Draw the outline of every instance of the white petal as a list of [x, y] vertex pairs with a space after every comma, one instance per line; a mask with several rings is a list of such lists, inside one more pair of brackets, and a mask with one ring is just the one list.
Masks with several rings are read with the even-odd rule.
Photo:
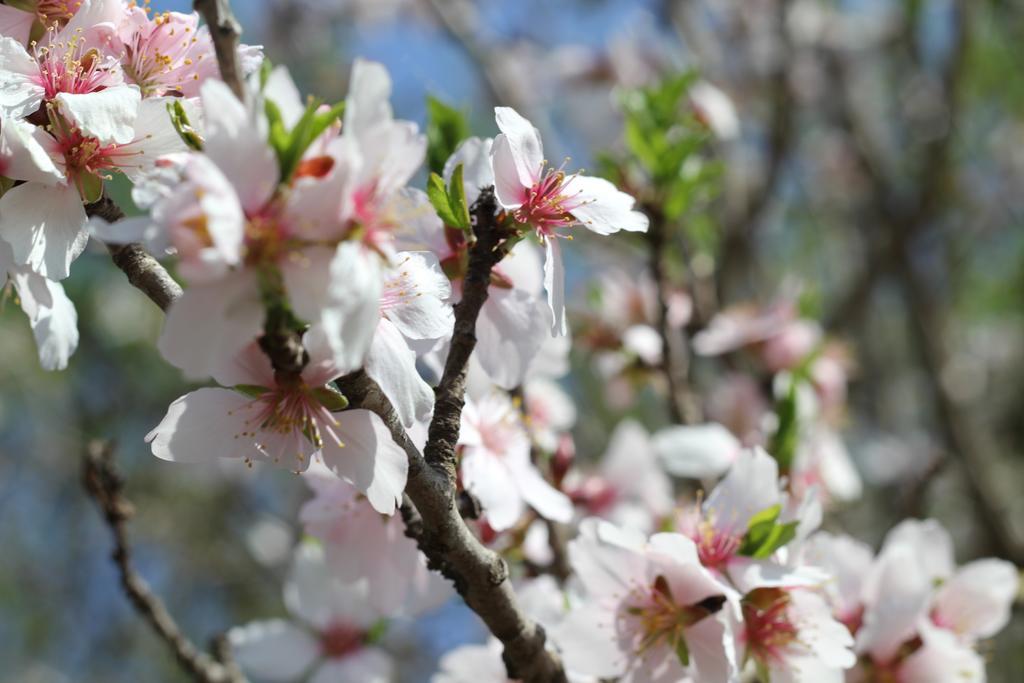
[[247, 674], [265, 681], [290, 683], [303, 675], [319, 657], [320, 650], [319, 643], [310, 633], [288, 621], [279, 619], [254, 622], [229, 630], [227, 637], [236, 661]]
[[550, 338], [550, 326], [551, 314], [543, 300], [520, 290], [491, 287], [488, 298], [483, 307], [476, 326], [477, 344], [473, 352], [486, 373], [497, 386], [506, 389], [512, 389], [523, 384], [531, 363], [546, 339]]
[[572, 520], [574, 508], [569, 498], [546, 481], [531, 463], [525, 467], [516, 468], [513, 472], [513, 477], [524, 500], [544, 518], [561, 523], [567, 523]]
[[613, 618], [604, 610], [594, 605], [588, 605], [572, 611], [560, 625], [552, 631], [551, 638], [558, 646], [567, 669], [580, 674], [586, 674], [601, 678], [613, 679], [625, 671], [627, 664], [626, 654], [621, 651]]
[[396, 265], [385, 275], [381, 305], [382, 313], [407, 337], [413, 339], [436, 339], [451, 335], [454, 322], [454, 314], [448, 300], [451, 295], [450, 282], [443, 272], [436, 256], [428, 252], [403, 252], [395, 257]]
[[255, 213], [264, 205], [274, 191], [279, 180], [278, 158], [265, 141], [265, 134], [254, 117], [222, 81], [211, 79], [202, 84], [201, 97], [206, 119], [206, 139], [204, 151], [233, 183], [244, 208], [248, 213]]
[[222, 370], [233, 367], [235, 356], [249, 345], [261, 333], [264, 317], [263, 308], [254, 274], [242, 271], [215, 283], [190, 286], [169, 310], [158, 345], [163, 357], [184, 372], [189, 378], [200, 379], [212, 376], [217, 377]]
[[443, 169], [443, 177], [445, 184], [449, 184], [455, 169], [459, 164], [463, 164], [463, 181], [466, 198], [469, 205], [473, 204], [479, 196], [480, 190], [495, 185], [494, 172], [491, 163], [491, 153], [493, 142], [491, 138], [482, 139], [475, 137], [470, 137], [459, 144], [451, 156], [446, 162]]
[[[117, 143], [126, 144], [134, 139], [134, 124], [138, 115], [141, 97], [138, 87], [129, 85], [121, 85], [94, 92], [84, 94], [60, 93], [54, 98], [60, 113], [81, 129], [86, 136], [96, 138], [103, 144]], [[165, 109], [164, 116], [168, 115]]]
[[644, 427], [633, 419], [624, 419], [615, 427], [601, 462], [601, 471], [605, 478], [614, 484], [619, 493], [643, 504], [645, 508], [658, 515], [668, 514], [674, 506], [671, 480], [662, 469], [657, 459], [649, 437]]
[[83, 251], [88, 240], [87, 217], [77, 190], [68, 186], [48, 187], [34, 181], [9, 189], [0, 199], [0, 234], [11, 246], [17, 263], [28, 266], [36, 273], [58, 281], [68, 276], [71, 264]]
[[576, 176], [567, 183], [566, 189], [576, 207], [569, 211], [586, 228], [603, 236], [622, 230], [633, 232], [646, 232], [649, 226], [649, 219], [645, 214], [632, 210], [635, 203], [634, 198], [618, 189], [610, 182], [602, 178], [586, 176]]
[[515, 209], [521, 206], [526, 200], [526, 189], [532, 185], [525, 185], [520, 181], [511, 144], [505, 135], [498, 135], [494, 140], [491, 155], [492, 168], [495, 181], [495, 191], [499, 204], [505, 209]]
[[162, 422], [145, 437], [150, 444], [154, 455], [161, 459], [173, 462], [210, 462], [219, 457], [232, 458], [245, 458], [257, 455], [253, 438], [242, 435], [252, 431], [252, 426], [246, 423], [253, 414], [249, 408], [251, 400], [233, 391], [219, 388], [204, 388], [180, 397], [171, 404]]
[[173, 126], [167, 108], [168, 103], [174, 101], [181, 103], [192, 122], [198, 125], [200, 116], [198, 106], [194, 100], [166, 97], [152, 97], [141, 100], [138, 109], [138, 114], [135, 118], [130, 142], [120, 146], [118, 151], [122, 154], [123, 162], [118, 168], [135, 184], [153, 172], [155, 162], [163, 157], [186, 152], [188, 148]]
[[751, 516], [779, 503], [778, 474], [777, 462], [760, 448], [742, 451], [724, 479], [713, 489], [705, 504], [705, 508], [714, 512], [714, 524], [716, 528], [731, 532], [744, 533]]
[[381, 123], [391, 121], [393, 116], [389, 100], [392, 88], [390, 76], [382, 64], [357, 58], [353, 63], [348, 94], [346, 101], [343, 130], [345, 135], [360, 136], [367, 130]]
[[365, 410], [348, 410], [336, 415], [344, 446], [339, 448], [335, 444], [325, 441], [323, 456], [325, 464], [339, 476], [350, 482], [362, 491], [375, 509], [383, 514], [392, 514], [400, 500], [405, 487], [408, 471], [408, 460], [406, 454], [393, 440], [387, 428], [377, 415]]
[[716, 423], [710, 423], [702, 425], [669, 427], [656, 433], [652, 440], [654, 449], [667, 471], [675, 476], [701, 479], [718, 477], [725, 473], [739, 455], [743, 445], [726, 428]]
[[[60, 284], [26, 270], [12, 274], [22, 307], [29, 317], [42, 367], [48, 370], [61, 370], [65, 368], [79, 341], [76, 310]], [[34, 294], [40, 290], [45, 291], [45, 295], [39, 298]]]
[[380, 313], [379, 305], [381, 288], [380, 262], [378, 256], [366, 250], [359, 244], [352, 242], [343, 242], [338, 247], [329, 265], [329, 279], [326, 289], [326, 298], [319, 313], [319, 321], [334, 352], [334, 363], [342, 373], [349, 372], [360, 367], [372, 341]]
[[377, 381], [383, 391], [391, 400], [403, 424], [408, 427], [418, 421], [422, 421], [428, 418], [433, 409], [434, 393], [432, 389], [420, 376], [416, 369], [415, 354], [409, 347], [395, 325], [383, 318], [378, 324], [377, 330], [365, 361], [365, 370], [370, 377]]
[[496, 531], [502, 531], [511, 527], [518, 521], [525, 509], [524, 500], [518, 489], [509, 484], [509, 471], [500, 460], [482, 448], [466, 448], [461, 463], [461, 478], [466, 489], [480, 500], [489, 525]]
[[5, 176], [18, 180], [34, 181], [47, 185], [57, 185], [65, 180], [65, 175], [55, 162], [56, 158], [63, 164], [63, 158], [53, 137], [46, 133], [42, 127], [35, 126], [24, 120], [4, 119], [0, 125], [0, 168]]
[[15, 40], [22, 45], [27, 44], [29, 36], [35, 17], [33, 13], [5, 5], [0, 5], [0, 35], [11, 38]]
[[495, 107], [496, 123], [507, 141], [520, 183], [525, 187], [531, 187], [539, 180], [544, 164], [544, 153], [539, 131], [526, 119], [510, 107]]
[[548, 304], [553, 315], [552, 335], [565, 335], [567, 331], [567, 326], [565, 318], [565, 276], [560, 247], [557, 237], [549, 237], [546, 241], [547, 250], [544, 267], [544, 284], [547, 294]]
[[263, 94], [265, 98], [273, 102], [279, 109], [285, 126], [290, 130], [296, 125], [306, 109], [301, 96], [287, 68], [282, 65], [274, 68], [270, 73], [263, 88]]
[[39, 67], [22, 43], [8, 36], [2, 36], [0, 40], [0, 107], [7, 115], [17, 118], [27, 117], [39, 109], [44, 97], [45, 90], [38, 82], [40, 76]]
[[338, 683], [350, 681], [364, 683], [388, 683], [393, 680], [393, 660], [382, 650], [375, 647], [366, 647], [356, 652], [336, 660], [329, 660], [319, 667], [310, 678], [308, 683]]
[[984, 559], [972, 562], [960, 568], [952, 578], [941, 586], [935, 599], [934, 616], [940, 623], [973, 640], [992, 637], [1006, 626], [1010, 618], [1010, 611], [1019, 588], [1019, 574], [1011, 563], [996, 559]]
[[738, 674], [734, 641], [735, 637], [724, 614], [719, 614], [701, 620], [686, 630], [684, 635], [696, 680], [709, 683], [729, 683], [735, 680]]

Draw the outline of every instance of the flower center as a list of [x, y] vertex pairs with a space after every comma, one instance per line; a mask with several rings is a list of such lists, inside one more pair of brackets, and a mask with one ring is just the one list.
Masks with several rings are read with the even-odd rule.
[[203, 59], [207, 57], [195, 34], [194, 18], [190, 17], [180, 20], [169, 12], [154, 16], [147, 28], [136, 32], [129, 43], [125, 45], [125, 71], [130, 80], [137, 84], [145, 95], [161, 95], [171, 93], [181, 93], [187, 81], [198, 81], [200, 77], [198, 70]]
[[659, 575], [647, 590], [636, 591], [634, 601], [625, 608], [626, 615], [638, 621], [635, 625], [639, 629], [640, 639], [636, 646], [636, 654], [642, 655], [658, 645], [666, 646], [678, 653], [685, 652], [685, 645], [684, 631], [698, 622], [720, 610], [724, 602], [724, 596], [713, 596], [695, 605], [679, 605], [672, 596], [671, 588], [664, 576]]
[[542, 178], [535, 184], [526, 190], [526, 199], [520, 207], [513, 211], [513, 216], [519, 223], [530, 224], [542, 235], [552, 236], [555, 229], [561, 227], [569, 227], [579, 222], [568, 212], [576, 206], [574, 193], [570, 193], [567, 189], [577, 174], [567, 175], [562, 168], [546, 170]]
[[792, 622], [789, 612], [790, 599], [787, 591], [776, 588], [760, 588], [749, 593], [743, 600], [742, 607], [745, 629], [745, 639], [752, 655], [762, 661], [779, 661], [782, 657], [782, 650], [798, 639], [798, 629]]
[[37, 82], [44, 90], [45, 100], [52, 100], [58, 93], [85, 94], [90, 93], [121, 83], [116, 61], [109, 59], [104, 59], [96, 49], [88, 47], [80, 29], [76, 34], [67, 39], [56, 41], [57, 26], [52, 25], [46, 30], [50, 41], [45, 44], [32, 43], [35, 59], [39, 67], [39, 78]]
[[691, 537], [697, 546], [698, 554], [702, 564], [711, 569], [722, 570], [737, 553], [742, 543], [742, 537], [716, 528], [709, 520], [701, 519]]
[[320, 640], [321, 651], [325, 657], [333, 659], [342, 658], [355, 652], [362, 648], [364, 643], [364, 635], [363, 631], [353, 626], [342, 623], [337, 623], [329, 626], [321, 633]]
[[81, 8], [82, 0], [38, 0], [36, 7], [36, 14], [40, 21], [45, 26], [50, 26], [56, 24], [59, 26], [65, 25], [75, 14]]

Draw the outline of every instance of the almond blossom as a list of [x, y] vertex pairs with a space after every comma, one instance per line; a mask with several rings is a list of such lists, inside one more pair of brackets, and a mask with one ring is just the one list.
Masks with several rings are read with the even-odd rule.
[[553, 317], [552, 334], [566, 334], [566, 325], [564, 311], [564, 269], [557, 239], [567, 237], [561, 230], [580, 225], [597, 234], [608, 235], [620, 230], [646, 232], [649, 221], [645, 215], [633, 210], [634, 198], [616, 189], [608, 180], [576, 174], [566, 174], [563, 169], [547, 168], [539, 133], [533, 125], [511, 108], [498, 106], [495, 110], [497, 124], [501, 132], [494, 140], [491, 156], [495, 180], [495, 190], [498, 201], [518, 223], [531, 226], [546, 245], [544, 283]]
[[268, 360], [254, 343], [239, 356], [232, 368], [224, 368], [216, 378], [225, 388], [203, 388], [180, 397], [171, 404], [164, 419], [146, 437], [156, 457], [174, 462], [208, 462], [217, 457], [262, 461], [303, 472], [316, 457], [332, 472], [355, 486], [379, 513], [393, 514], [406, 484], [408, 464], [405, 452], [395, 444], [383, 421], [371, 411], [354, 409], [336, 412], [344, 402], [328, 383], [339, 375], [324, 344], [307, 333], [304, 341], [312, 359], [298, 378], [275, 373]]
[[459, 435], [459, 445], [461, 453], [460, 474], [463, 486], [480, 500], [491, 528], [498, 532], [510, 528], [519, 520], [528, 505], [544, 518], [559, 522], [569, 522], [574, 512], [569, 498], [549, 484], [530, 460], [530, 439], [522, 423], [520, 412], [505, 394], [493, 391], [477, 401], [467, 399]]
[[338, 681], [364, 681], [368, 683], [391, 683], [395, 665], [390, 655], [379, 646], [379, 627], [389, 615], [375, 608], [368, 599], [366, 583], [360, 582], [345, 582], [332, 575], [326, 565], [322, 549], [313, 544], [306, 543], [299, 546], [284, 591], [285, 604], [294, 620], [274, 619], [254, 622], [229, 630], [227, 637], [236, 660], [246, 673], [261, 680], [284, 683], [302, 679], [314, 683], [334, 683]]
[[569, 544], [570, 561], [585, 591], [581, 602], [551, 634], [569, 669], [603, 678], [619, 677], [623, 682], [678, 681], [691, 674], [695, 680], [710, 683], [735, 681], [738, 671], [734, 645], [735, 603], [731, 604], [726, 590], [700, 563], [695, 545], [682, 535], [663, 533], [648, 538], [590, 518], [582, 523], [579, 536]]

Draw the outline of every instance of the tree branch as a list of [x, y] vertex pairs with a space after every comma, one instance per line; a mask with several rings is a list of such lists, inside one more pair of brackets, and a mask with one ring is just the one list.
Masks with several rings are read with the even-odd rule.
[[216, 659], [195, 646], [181, 630], [164, 604], [134, 568], [126, 527], [127, 520], [134, 514], [134, 507], [123, 495], [124, 482], [113, 461], [113, 449], [106, 443], [94, 441], [88, 444], [83, 461], [82, 480], [83, 486], [96, 503], [114, 539], [115, 547], [112, 557], [120, 575], [123, 589], [136, 610], [147, 622], [159, 638], [164, 641], [181, 667], [200, 683], [246, 683], [246, 679], [230, 659], [228, 650], [222, 646], [217, 647], [218, 655]]
[[566, 680], [558, 657], [546, 650], [544, 630], [524, 614], [518, 605], [505, 562], [499, 555], [483, 546], [464, 523], [458, 511], [454, 483], [443, 470], [432, 467], [409, 438], [390, 401], [372, 379], [361, 370], [337, 380], [337, 385], [354, 407], [370, 410], [382, 418], [396, 443], [404, 449], [409, 459], [409, 475], [406, 489], [407, 499], [400, 508], [410, 538], [414, 539], [428, 560], [430, 568], [439, 571], [450, 580], [470, 608], [480, 616], [491, 632], [504, 646], [503, 658], [510, 677], [530, 683], [560, 683]]
[[229, 0], [194, 0], [193, 7], [202, 17], [208, 26], [215, 51], [222, 79], [240, 100], [245, 101], [245, 93], [241, 74], [238, 68], [237, 52], [241, 28], [231, 9]]
[[[124, 272], [131, 284], [143, 293], [160, 308], [166, 312], [172, 303], [182, 295], [182, 289], [161, 264], [138, 243], [120, 245], [108, 244], [107, 248], [115, 265]], [[86, 206], [86, 215], [99, 217], [111, 223], [122, 219], [126, 216], [114, 201], [105, 196], [98, 201]]]

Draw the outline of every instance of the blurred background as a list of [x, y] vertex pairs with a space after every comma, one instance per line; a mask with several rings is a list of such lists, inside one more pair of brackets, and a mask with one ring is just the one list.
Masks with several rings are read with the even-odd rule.
[[[992, 554], [1024, 563], [1024, 253], [1024, 2], [1018, 0], [381, 0], [250, 0], [234, 3], [247, 42], [262, 44], [273, 62], [288, 64], [303, 90], [333, 101], [343, 98], [353, 57], [382, 61], [393, 75], [395, 115], [424, 123], [427, 93], [468, 112], [475, 134], [494, 135], [493, 104], [512, 105], [542, 128], [549, 160], [571, 156], [570, 168], [603, 169], [622, 144], [622, 92], [692, 69], [714, 92], [699, 110], [714, 132], [706, 154], [720, 168], [719, 187], [694, 214], [689, 252], [666, 246], [666, 257], [710, 309], [745, 302], [766, 305], [798, 287], [803, 310], [849, 350], [852, 385], [840, 433], [865, 485], [862, 497], [838, 507], [831, 522], [876, 545], [889, 527], [906, 516], [936, 516], [954, 533], [959, 561]], [[249, 619], [282, 615], [281, 581], [296, 534], [296, 511], [308, 494], [301, 481], [275, 470], [181, 467], [155, 460], [142, 440], [172, 400], [190, 388], [154, 349], [162, 316], [93, 245], [65, 284], [78, 309], [82, 342], [67, 371], [49, 374], [39, 369], [29, 328], [18, 307], [7, 301], [0, 315], [0, 681], [6, 683], [185, 681], [162, 644], [143, 626], [122, 595], [110, 558], [111, 538], [79, 485], [79, 457], [89, 438], [114, 438], [137, 514], [130, 527], [137, 565], [198, 643]], [[635, 382], [627, 402], [610, 397], [586, 352], [579, 351], [565, 386], [579, 403], [576, 449], [581, 461], [600, 456], [614, 422], [628, 412], [653, 429], [670, 419], [657, 388]], [[608, 267], [644, 268], [643, 245], [615, 239], [592, 244], [581, 238], [570, 251], [569, 286], [577, 320], [593, 315], [588, 294]], [[1020, 614], [990, 647], [990, 681], [1012, 683], [1024, 669], [1024, 620]], [[472, 631], [457, 615], [441, 614], [425, 626], [436, 650]], [[155, 9], [185, 11], [191, 3], [154, 0]], [[692, 375], [699, 391], [703, 372], [698, 362]]]

